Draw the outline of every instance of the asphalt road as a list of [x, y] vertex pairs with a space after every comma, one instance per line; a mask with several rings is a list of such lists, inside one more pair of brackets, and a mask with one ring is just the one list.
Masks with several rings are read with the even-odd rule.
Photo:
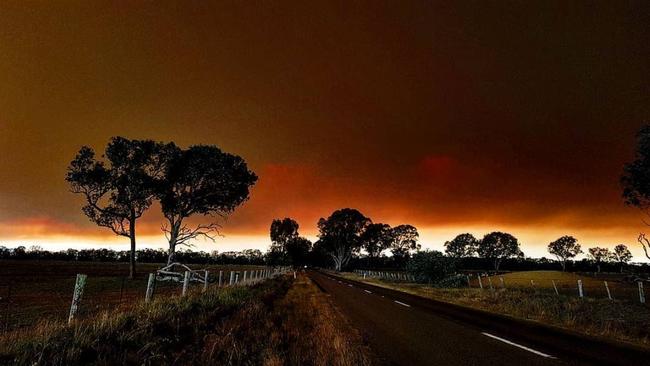
[[334, 302], [350, 321], [366, 338], [371, 348], [386, 365], [623, 365], [650, 365], [650, 354], [641, 349], [617, 343], [609, 342], [550, 327], [435, 301], [396, 291], [336, 277], [320, 272], [311, 271], [307, 274], [320, 288], [331, 296]]

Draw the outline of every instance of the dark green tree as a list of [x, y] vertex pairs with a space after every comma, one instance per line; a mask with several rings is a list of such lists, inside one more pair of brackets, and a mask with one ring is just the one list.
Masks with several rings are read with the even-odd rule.
[[[219, 225], [216, 221], [217, 218], [224, 218], [249, 198], [250, 189], [257, 180], [257, 176], [249, 170], [244, 159], [238, 156], [224, 152], [214, 145], [196, 145], [184, 150], [171, 144], [162, 149], [161, 155], [166, 167], [164, 175], [157, 181], [157, 196], [161, 204], [162, 213], [167, 221], [162, 227], [168, 242], [168, 264], [173, 263], [177, 247], [182, 245], [189, 246], [193, 240], [199, 237], [214, 240], [214, 235], [218, 234]], [[209, 222], [191, 226], [186, 224], [186, 219], [196, 215], [210, 218]]]
[[624, 267], [633, 257], [630, 251], [627, 246], [623, 244], [618, 244], [614, 249], [612, 255], [613, 259], [620, 264], [620, 272], [622, 273]]
[[312, 246], [311, 242], [307, 239], [299, 236], [298, 230], [300, 225], [294, 220], [290, 218], [285, 218], [281, 220], [277, 219], [273, 220], [270, 229], [270, 235], [272, 243], [269, 253], [269, 259], [271, 263], [291, 264], [295, 266], [304, 265], [307, 261], [309, 252]]
[[362, 244], [361, 235], [372, 221], [357, 210], [348, 208], [346, 208], [333, 212], [327, 219], [321, 218], [318, 222], [319, 236], [318, 247], [328, 253], [334, 262], [335, 270], [340, 271], [347, 264], [354, 253], [358, 253]]
[[457, 259], [466, 257], [470, 257], [475, 255], [477, 249], [478, 241], [473, 235], [468, 233], [464, 233], [456, 236], [455, 238], [450, 241], [445, 242], [445, 253], [449, 256]]
[[575, 257], [582, 252], [580, 244], [578, 244], [577, 239], [571, 236], [563, 236], [548, 244], [548, 253], [555, 255], [557, 259], [560, 263], [564, 272], [566, 269], [566, 261], [571, 258]]
[[588, 249], [588, 255], [590, 259], [594, 261], [597, 267], [597, 272], [600, 273], [601, 271], [601, 264], [604, 262], [609, 262], [612, 258], [612, 254], [608, 248], [597, 247], [593, 247]]
[[364, 232], [361, 235], [362, 247], [368, 254], [369, 265], [372, 265], [375, 258], [379, 257], [383, 251], [391, 247], [394, 240], [393, 230], [389, 225], [380, 223], [373, 223], [368, 225]]
[[[624, 166], [623, 173], [621, 177], [621, 183], [623, 190], [623, 197], [625, 204], [638, 208], [645, 214], [650, 216], [650, 125], [644, 125], [637, 134], [637, 144], [634, 160], [628, 163]], [[646, 239], [645, 234], [639, 234], [638, 241], [642, 247], [647, 258], [650, 259], [650, 240]], [[645, 220], [644, 223], [648, 224]]]
[[515, 256], [523, 256], [523, 253], [521, 252], [518, 240], [510, 234], [502, 232], [491, 232], [493, 233], [486, 234], [480, 242], [478, 246], [477, 252], [480, 257], [488, 259], [493, 262], [495, 271], [498, 272], [501, 264], [504, 259]]
[[416, 228], [411, 225], [405, 224], [394, 227], [392, 231], [393, 240], [391, 244], [391, 251], [396, 264], [401, 267], [405, 264], [412, 251], [420, 250], [421, 246], [418, 242], [419, 234]]
[[151, 205], [155, 191], [155, 181], [163, 172], [164, 165], [161, 161], [159, 151], [165, 145], [149, 140], [131, 140], [121, 137], [113, 137], [108, 144], [101, 160], [96, 159], [93, 149], [86, 146], [82, 147], [69, 165], [66, 177], [72, 192], [83, 195], [86, 202], [82, 209], [88, 218], [98, 226], [107, 227], [116, 234], [130, 238], [130, 278], [135, 277], [136, 229], [136, 222]]

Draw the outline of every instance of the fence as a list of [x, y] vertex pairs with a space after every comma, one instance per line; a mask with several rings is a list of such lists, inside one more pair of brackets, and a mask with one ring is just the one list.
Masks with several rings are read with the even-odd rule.
[[392, 271], [381, 271], [359, 270], [355, 270], [354, 273], [365, 278], [374, 278], [381, 279], [390, 280], [398, 282], [414, 282], [415, 280], [413, 276], [409, 274], [402, 272]]
[[205, 290], [211, 287], [240, 286], [251, 285], [287, 272], [289, 267], [255, 268], [221, 270], [212, 268], [206, 271], [203, 280], [199, 282], [186, 276], [182, 281], [163, 281], [153, 273], [141, 275], [134, 279], [128, 279], [124, 277], [88, 276], [81, 274], [74, 276], [66, 275], [45, 280], [41, 277], [13, 279], [8, 284], [0, 284], [0, 331], [5, 332], [35, 324], [44, 319], [58, 321], [73, 318], [85, 318], [109, 309], [128, 309], [140, 302], [163, 296], [182, 296], [191, 290]]
[[[621, 275], [614, 275], [597, 277], [568, 275], [563, 278], [521, 276], [513, 276], [514, 273], [506, 276], [479, 274], [466, 274], [466, 287], [491, 291], [511, 289], [541, 293], [547, 293], [557, 295], [596, 298], [604, 298], [612, 300], [623, 300], [646, 303], [646, 292], [650, 286], [650, 281], [636, 281], [629, 283], [621, 280]], [[364, 278], [374, 278], [394, 282], [415, 282], [412, 275], [402, 272], [373, 271], [365, 270], [355, 270], [354, 273]]]

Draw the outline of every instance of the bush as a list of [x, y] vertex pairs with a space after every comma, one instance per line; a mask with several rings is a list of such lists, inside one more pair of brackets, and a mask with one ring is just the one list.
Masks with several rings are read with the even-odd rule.
[[455, 266], [452, 259], [444, 256], [440, 251], [431, 251], [427, 250], [425, 251], [420, 251], [414, 254], [407, 264], [406, 269], [408, 273], [414, 277], [416, 282], [434, 284], [441, 282], [455, 273]]

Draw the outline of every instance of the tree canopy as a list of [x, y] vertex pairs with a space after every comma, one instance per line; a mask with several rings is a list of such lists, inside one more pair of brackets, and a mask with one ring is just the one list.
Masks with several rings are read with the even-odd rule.
[[362, 247], [368, 254], [369, 259], [372, 263], [372, 259], [379, 257], [383, 251], [391, 247], [394, 240], [394, 235], [393, 230], [389, 225], [381, 223], [373, 223], [368, 225], [361, 235]]
[[510, 234], [502, 232], [492, 232], [485, 235], [478, 245], [477, 251], [480, 257], [489, 259], [493, 261], [495, 271], [499, 272], [499, 268], [503, 259], [515, 256], [523, 256], [523, 253], [521, 252], [518, 240]]
[[612, 254], [608, 248], [597, 247], [593, 247], [588, 249], [588, 253], [589, 258], [596, 262], [598, 273], [601, 269], [601, 263], [606, 262], [612, 259]]
[[319, 237], [318, 246], [330, 255], [334, 262], [336, 271], [339, 271], [348, 263], [353, 253], [357, 253], [360, 249], [362, 244], [361, 239], [361, 234], [372, 221], [355, 209], [345, 208], [333, 212], [327, 219], [322, 218], [318, 221]]
[[107, 227], [117, 235], [129, 237], [131, 246], [130, 267], [130, 277], [135, 277], [136, 226], [136, 222], [151, 205], [155, 192], [155, 182], [163, 172], [164, 165], [157, 152], [166, 145], [149, 140], [131, 140], [121, 137], [112, 137], [108, 144], [102, 160], [96, 159], [94, 150], [87, 146], [83, 146], [69, 165], [66, 177], [72, 192], [83, 195], [86, 202], [82, 209], [85, 215], [98, 226]]
[[567, 270], [566, 269], [566, 262], [569, 258], [573, 258], [582, 252], [580, 244], [578, 244], [577, 239], [571, 236], [563, 236], [558, 239], [548, 244], [548, 253], [555, 255], [558, 260], [561, 264], [563, 271]]
[[270, 261], [274, 263], [291, 264], [295, 266], [301, 265], [307, 263], [309, 252], [313, 244], [307, 239], [298, 235], [299, 224], [294, 220], [290, 218], [283, 219], [274, 219], [270, 227], [271, 247], [269, 253]]
[[476, 252], [478, 244], [478, 240], [470, 233], [463, 233], [465, 234], [460, 234], [450, 241], [445, 242], [445, 251], [447, 255], [454, 258], [458, 258], [469, 257], [473, 256]]
[[[641, 128], [637, 134], [637, 142], [634, 161], [625, 164], [621, 178], [622, 194], [625, 204], [638, 208], [643, 211], [646, 215], [650, 216], [650, 125], [646, 125]], [[638, 241], [642, 246], [646, 257], [650, 260], [650, 241], [647, 240], [644, 234], [640, 234]], [[649, 222], [643, 221], [647, 224]]]
[[417, 230], [414, 226], [406, 224], [400, 225], [393, 228], [392, 233], [393, 240], [391, 247], [391, 252], [397, 263], [404, 263], [409, 258], [412, 251], [419, 250], [421, 246], [418, 241], [419, 239], [419, 234]]
[[[160, 153], [165, 164], [164, 175], [157, 180], [157, 196], [160, 201], [162, 212], [167, 221], [163, 228], [169, 244], [168, 264], [172, 262], [178, 245], [190, 245], [192, 240], [200, 236], [213, 240], [213, 235], [218, 232], [219, 225], [213, 218], [224, 217], [231, 213], [249, 197], [249, 190], [257, 180], [257, 176], [249, 170], [243, 158], [221, 151], [218, 147], [210, 145], [196, 145], [184, 150], [172, 144], [161, 149]], [[194, 215], [207, 216], [211, 218], [209, 222], [190, 227], [183, 220]]]

